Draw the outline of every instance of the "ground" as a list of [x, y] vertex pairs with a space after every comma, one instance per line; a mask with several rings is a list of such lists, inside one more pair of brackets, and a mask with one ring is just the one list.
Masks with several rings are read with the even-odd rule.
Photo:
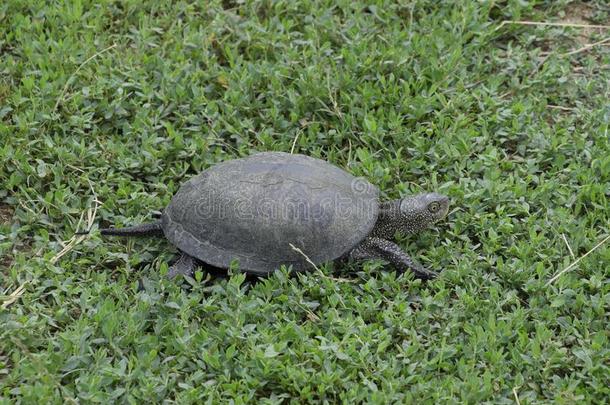
[[[610, 37], [610, 9], [604, 0], [581, 3], [565, 1], [250, 1], [91, 1], [55, 2], [7, 0], [0, 9], [0, 403], [219, 403], [223, 402], [430, 403], [603, 403], [609, 398], [610, 248], [603, 241], [610, 231], [610, 102], [610, 41], [586, 47]], [[436, 281], [423, 283], [378, 262], [343, 267], [328, 265], [304, 275], [290, 277], [285, 269], [256, 284], [232, 268], [228, 279], [199, 273], [196, 282], [171, 282], [164, 278], [174, 251], [163, 239], [102, 239], [96, 229], [111, 224], [121, 226], [145, 221], [167, 204], [180, 183], [214, 163], [264, 150], [294, 151], [327, 160], [380, 186], [386, 199], [426, 190], [446, 193], [453, 203], [448, 218], [415, 239], [400, 238], [399, 243], [428, 267], [442, 273]], [[513, 24], [503, 20], [583, 24], [589, 27]], [[553, 276], [587, 254], [578, 264], [552, 281]], [[73, 232], [91, 227], [91, 236], [75, 237]]]

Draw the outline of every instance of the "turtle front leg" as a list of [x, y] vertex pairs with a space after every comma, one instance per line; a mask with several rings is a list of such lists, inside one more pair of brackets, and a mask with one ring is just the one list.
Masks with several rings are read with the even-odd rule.
[[376, 237], [367, 237], [363, 242], [350, 252], [350, 257], [357, 260], [370, 259], [381, 259], [387, 261], [399, 270], [402, 271], [410, 270], [414, 273], [416, 277], [425, 280], [436, 278], [437, 273], [427, 269], [412, 259], [396, 244], [388, 240]]
[[183, 252], [181, 252], [178, 260], [169, 268], [168, 277], [170, 280], [181, 274], [186, 276], [193, 277], [196, 269], [197, 265], [196, 259], [189, 255]]

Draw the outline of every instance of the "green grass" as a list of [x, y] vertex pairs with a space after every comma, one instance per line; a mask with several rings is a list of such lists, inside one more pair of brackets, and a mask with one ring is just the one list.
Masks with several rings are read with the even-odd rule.
[[[605, 243], [549, 286], [546, 281], [573, 261], [562, 234], [579, 258], [610, 233], [610, 54], [608, 44], [567, 56], [567, 52], [610, 36], [609, 29], [583, 30], [573, 28], [500, 25], [503, 20], [561, 21], [585, 9], [591, 24], [610, 25], [610, 9], [603, 0], [580, 6], [564, 1], [414, 1], [299, 1], [78, 1], [4, 0], [0, 8], [0, 295], [0, 403], [152, 403], [243, 402], [517, 403], [602, 403], [609, 399], [610, 248]], [[380, 186], [386, 199], [424, 190], [447, 193], [453, 201], [450, 217], [416, 239], [400, 240], [402, 246], [430, 268], [443, 271], [439, 279], [425, 284], [373, 262], [333, 273], [330, 265], [317, 272], [290, 278], [284, 270], [254, 285], [235, 270], [228, 279], [205, 277], [189, 291], [163, 277], [174, 250], [163, 240], [100, 239], [97, 226], [132, 224], [149, 220], [151, 211], [162, 209], [184, 180], [217, 162], [266, 150], [291, 151], [328, 160]], [[54, 261], [75, 230], [81, 228], [99, 200], [93, 233]], [[24, 290], [14, 302], [7, 297], [22, 285]], [[136, 283], [144, 277], [146, 290], [138, 292]]]

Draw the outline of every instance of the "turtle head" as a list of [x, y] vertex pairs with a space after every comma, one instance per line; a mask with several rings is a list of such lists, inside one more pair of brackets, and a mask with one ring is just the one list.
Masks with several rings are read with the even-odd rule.
[[399, 204], [400, 214], [399, 225], [398, 230], [404, 233], [416, 233], [428, 227], [439, 220], [443, 218], [447, 215], [449, 207], [449, 198], [443, 195], [436, 193], [424, 193], [401, 199]]

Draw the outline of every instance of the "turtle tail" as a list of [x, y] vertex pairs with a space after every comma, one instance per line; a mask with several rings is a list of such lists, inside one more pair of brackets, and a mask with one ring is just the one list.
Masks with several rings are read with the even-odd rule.
[[162, 224], [161, 219], [151, 223], [136, 225], [130, 227], [120, 228], [108, 228], [100, 229], [101, 235], [118, 236], [152, 236], [154, 235], [159, 236], [163, 235]]

